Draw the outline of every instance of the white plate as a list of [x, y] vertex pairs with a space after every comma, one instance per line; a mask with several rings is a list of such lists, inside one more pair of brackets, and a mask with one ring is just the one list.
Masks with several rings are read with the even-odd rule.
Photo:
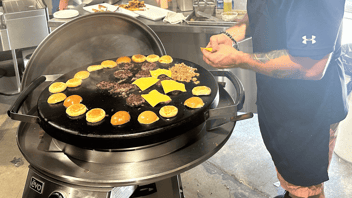
[[79, 12], [76, 10], [63, 10], [56, 12], [52, 15], [56, 18], [61, 19], [65, 19], [74, 17], [79, 15]]
[[107, 9], [101, 8], [100, 10], [113, 12], [117, 12], [129, 15], [133, 17], [138, 17], [139, 15], [131, 11], [121, 8], [120, 7], [117, 11], [118, 6], [107, 4], [109, 3], [101, 3], [103, 4], [99, 4], [83, 7], [83, 9], [91, 13], [94, 13], [94, 11], [93, 9], [99, 10], [99, 5], [105, 6], [106, 8]]
[[145, 4], [146, 7], [144, 11], [133, 11], [138, 14], [142, 17], [152, 20], [154, 20], [154, 21], [163, 19], [167, 14], [169, 12], [173, 12], [159, 7], [147, 4]]

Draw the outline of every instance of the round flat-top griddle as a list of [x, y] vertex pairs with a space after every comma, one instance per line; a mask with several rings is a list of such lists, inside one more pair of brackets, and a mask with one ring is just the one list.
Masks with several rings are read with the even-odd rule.
[[[131, 107], [126, 104], [126, 98], [116, 94], [112, 94], [107, 90], [98, 89], [97, 84], [102, 81], [115, 82], [121, 80], [114, 77], [114, 71], [121, 70], [119, 66], [112, 68], [105, 68], [101, 70], [90, 72], [90, 76], [86, 79], [84, 79], [81, 86], [74, 88], [68, 88], [62, 92], [68, 96], [73, 95], [79, 95], [84, 99], [81, 103], [86, 106], [88, 110], [95, 108], [101, 108], [106, 112], [106, 116], [103, 121], [98, 124], [87, 123], [85, 115], [79, 117], [74, 119], [68, 116], [62, 102], [57, 104], [48, 104], [47, 99], [52, 94], [48, 91], [48, 87], [43, 90], [38, 100], [38, 113], [41, 127], [50, 135], [55, 138], [66, 143], [85, 148], [106, 149], [132, 148], [155, 144], [169, 140], [190, 130], [203, 123], [206, 119], [205, 113], [211, 108], [217, 107], [219, 96], [218, 85], [211, 73], [202, 67], [191, 62], [185, 60], [174, 58], [173, 63], [166, 65], [157, 62], [157, 68], [162, 68], [166, 69], [180, 63], [197, 69], [196, 72], [200, 74], [197, 78], [200, 82], [199, 84], [183, 82], [187, 92], [172, 93], [168, 94], [172, 100], [168, 105], [175, 105], [178, 109], [178, 113], [175, 117], [167, 119], [160, 116], [159, 111], [162, 106], [167, 105], [160, 103], [153, 108], [147, 101], [142, 106], [136, 107]], [[192, 96], [192, 87], [203, 85], [210, 87], [212, 92], [209, 96], [200, 96], [203, 100], [205, 104], [202, 108], [196, 109], [192, 109], [184, 106], [184, 101]], [[113, 126], [110, 122], [111, 116], [118, 111], [128, 111], [131, 116], [130, 122], [121, 126]], [[153, 111], [159, 116], [159, 120], [149, 125], [141, 124], [137, 121], [138, 115], [147, 110]], [[53, 82], [65, 82], [70, 79], [79, 71], [86, 70], [89, 65], [75, 69], [65, 74]], [[138, 88], [130, 93], [146, 94], [155, 89], [164, 94], [163, 87], [154, 85], [143, 91]], [[140, 71], [141, 63], [134, 63], [134, 69], [129, 70], [134, 74]], [[122, 83], [132, 83], [133, 79], [129, 78]]]

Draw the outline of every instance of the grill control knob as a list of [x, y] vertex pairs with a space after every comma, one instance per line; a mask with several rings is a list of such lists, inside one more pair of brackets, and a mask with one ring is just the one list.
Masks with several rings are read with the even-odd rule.
[[57, 192], [53, 192], [49, 197], [50, 198], [65, 198], [61, 193]]

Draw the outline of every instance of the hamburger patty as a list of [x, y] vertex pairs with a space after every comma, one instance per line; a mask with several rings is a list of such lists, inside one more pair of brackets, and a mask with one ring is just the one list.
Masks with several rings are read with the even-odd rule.
[[96, 86], [100, 89], [106, 90], [109, 89], [113, 88], [116, 83], [114, 82], [100, 81], [102, 82], [99, 82]]
[[126, 104], [129, 106], [134, 107], [142, 105], [145, 101], [145, 100], [142, 96], [138, 94], [133, 94], [133, 93], [128, 97], [126, 99]]
[[132, 76], [133, 75], [131, 71], [127, 70], [119, 70], [115, 72], [114, 71], [114, 76], [119, 79], [125, 79]]
[[169, 77], [163, 74], [159, 76], [158, 75], [158, 79], [161, 79], [155, 84], [160, 87], [161, 85], [161, 81], [166, 80], [171, 80], [173, 79]]
[[122, 69], [128, 70], [129, 69], [133, 68], [134, 67], [134, 63], [122, 63], [119, 67]]
[[136, 89], [139, 88], [135, 85], [133, 84], [126, 83], [122, 84], [116, 84], [111, 88], [109, 92], [112, 93], [123, 93], [127, 92], [132, 89]]
[[141, 69], [144, 70], [148, 70], [148, 71], [155, 68], [156, 67], [156, 63], [155, 63], [146, 62], [142, 64]]
[[144, 77], [151, 77], [151, 75], [149, 71], [150, 70], [141, 70], [135, 75], [134, 79], [138, 79]]

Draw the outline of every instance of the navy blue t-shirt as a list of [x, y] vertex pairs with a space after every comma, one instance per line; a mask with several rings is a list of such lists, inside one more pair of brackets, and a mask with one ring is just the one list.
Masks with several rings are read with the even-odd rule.
[[259, 122], [264, 142], [273, 159], [276, 167], [285, 180], [293, 184], [303, 186], [315, 185], [328, 180], [327, 169], [328, 163], [329, 125], [341, 121], [347, 114], [346, 90], [343, 66], [339, 58], [341, 53], [341, 29], [345, 0], [248, 0], [247, 7], [250, 24], [250, 30], [253, 41], [253, 52], [266, 52], [283, 49], [287, 49], [292, 56], [307, 57], [317, 60], [332, 52], [333, 54], [324, 76], [321, 80], [298, 80], [273, 78], [265, 75], [257, 74], [257, 102]]

